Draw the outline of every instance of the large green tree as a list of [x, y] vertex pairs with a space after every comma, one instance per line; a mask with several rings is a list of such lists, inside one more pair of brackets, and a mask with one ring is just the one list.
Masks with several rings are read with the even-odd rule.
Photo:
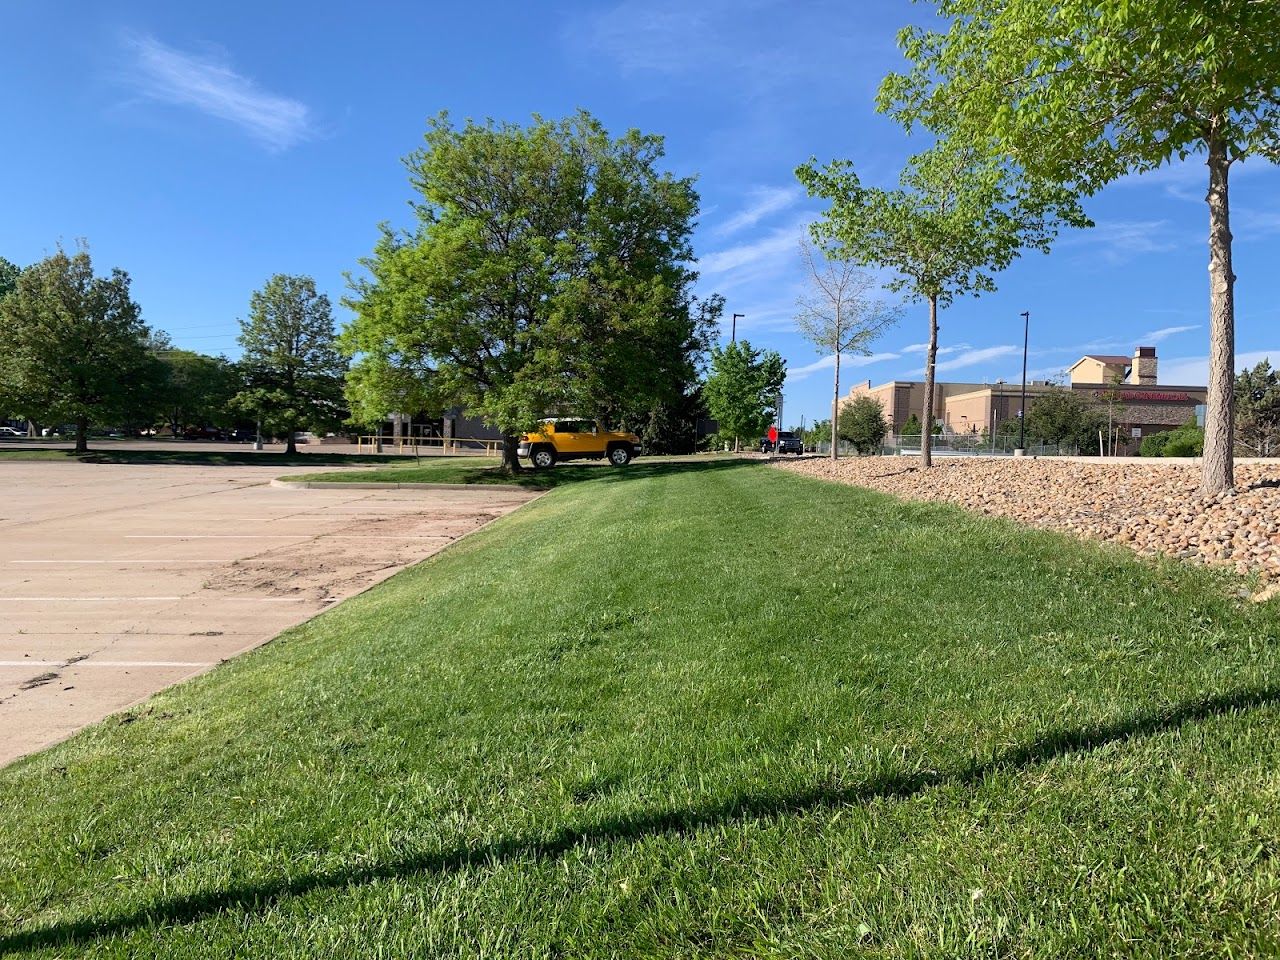
[[[840, 375], [842, 356], [848, 354], [865, 356], [870, 354], [870, 345], [898, 320], [901, 310], [876, 296], [880, 286], [875, 277], [846, 260], [828, 258], [821, 252], [816, 253], [810, 244], [801, 242], [801, 255], [806, 267], [807, 287], [797, 301], [798, 311], [795, 322], [799, 332], [821, 352], [833, 358], [832, 422], [840, 436]], [[832, 442], [830, 452], [831, 460], [838, 460], [838, 444]]]
[[1280, 453], [1280, 375], [1265, 358], [1252, 368], [1242, 370], [1237, 376], [1234, 387], [1236, 410], [1235, 416], [1237, 445], [1249, 456], [1271, 457]]
[[744, 438], [752, 441], [761, 436], [774, 419], [781, 390], [786, 377], [785, 364], [779, 353], [754, 349], [747, 340], [737, 340], [726, 346], [713, 348], [709, 374], [703, 389], [703, 396], [710, 414], [718, 423], [718, 432], [721, 437], [733, 438], [736, 449]]
[[94, 276], [90, 254], [84, 249], [71, 256], [61, 250], [22, 271], [9, 295], [0, 299], [0, 381], [13, 411], [32, 421], [75, 423], [75, 451], [87, 451], [88, 426], [93, 423], [105, 424], [125, 415], [143, 401], [141, 394], [154, 386], [154, 359], [146, 348], [148, 333], [138, 305], [131, 297], [129, 276], [117, 268], [107, 277]]
[[187, 350], [168, 348], [156, 351], [164, 370], [164, 382], [155, 411], [170, 428], [174, 436], [180, 436], [187, 426], [230, 426], [233, 419], [232, 400], [240, 390], [241, 382], [237, 366], [221, 356], [210, 356]]
[[21, 270], [18, 266], [3, 257], [0, 257], [0, 300], [16, 288], [17, 280]]
[[1280, 4], [1272, 0], [1071, 0], [1049, 3], [1038, 0], [940, 0], [939, 13], [950, 22], [945, 30], [908, 28], [900, 41], [914, 68], [885, 80], [880, 104], [910, 126], [920, 122], [937, 134], [1005, 154], [1031, 173], [1088, 196], [1127, 173], [1147, 171], [1197, 154], [1205, 157], [1208, 213], [1210, 366], [1202, 481], [1203, 492], [1216, 493], [1233, 487], [1234, 281], [1228, 186], [1232, 165], [1251, 157], [1274, 160], [1280, 155]]
[[425, 408], [464, 407], [505, 434], [505, 468], [519, 470], [515, 452], [519, 433], [557, 410], [614, 421], [637, 418], [658, 403], [676, 404], [696, 379], [698, 358], [704, 353], [721, 307], [720, 298], [695, 299], [690, 236], [699, 202], [691, 180], [661, 172], [663, 139], [633, 130], [615, 139], [591, 116], [583, 112], [559, 122], [537, 118], [529, 125], [469, 122], [455, 128], [444, 115], [431, 122], [423, 148], [405, 160], [415, 189], [417, 224], [405, 233], [386, 227], [372, 257], [362, 261], [370, 276], [353, 281], [348, 304], [357, 315], [343, 334], [343, 349], [356, 360], [350, 379], [352, 404], [368, 418], [396, 408], [405, 394]]
[[[1058, 189], [1025, 180], [1016, 168], [977, 149], [945, 142], [911, 159], [894, 190], [865, 187], [849, 161], [836, 161], [820, 168], [813, 159], [795, 171], [810, 195], [830, 201], [830, 208], [812, 230], [815, 240], [835, 248], [836, 255], [860, 264], [891, 270], [890, 290], [901, 291], [928, 304], [928, 343], [925, 362], [924, 423], [935, 423], [934, 389], [938, 343], [938, 310], [960, 295], [995, 291], [994, 275], [1009, 266], [1025, 247], [1047, 251], [1061, 224], [1089, 225], [1072, 198]], [[932, 432], [924, 430], [921, 447], [921, 466], [931, 467]]]
[[343, 382], [347, 364], [337, 349], [331, 305], [327, 295], [318, 292], [312, 277], [277, 274], [260, 290], [252, 294], [248, 320], [242, 320], [239, 341], [243, 350], [240, 366], [246, 385], [233, 399], [231, 406], [258, 420], [269, 432], [285, 434], [287, 454], [296, 452], [295, 432], [304, 429], [322, 429], [336, 425], [344, 419]]

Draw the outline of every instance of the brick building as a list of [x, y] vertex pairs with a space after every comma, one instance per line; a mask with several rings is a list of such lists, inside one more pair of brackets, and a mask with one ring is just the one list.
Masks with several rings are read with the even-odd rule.
[[[1154, 347], [1141, 346], [1131, 356], [1095, 354], [1085, 356], [1068, 368], [1069, 384], [1062, 386], [1038, 380], [1027, 383], [1028, 412], [1040, 396], [1066, 389], [1078, 394], [1105, 416], [1109, 412], [1119, 427], [1121, 438], [1131, 438], [1128, 451], [1135, 454], [1141, 437], [1178, 427], [1197, 415], [1197, 408], [1205, 403], [1206, 387], [1158, 384], [1158, 361]], [[1018, 417], [1021, 406], [1021, 383], [982, 384], [938, 382], [936, 386], [935, 416], [946, 434], [986, 433]], [[923, 419], [924, 389], [922, 382], [893, 381], [873, 388], [869, 381], [854, 387], [844, 402], [865, 394], [880, 401], [892, 432], [898, 433], [911, 414]]]

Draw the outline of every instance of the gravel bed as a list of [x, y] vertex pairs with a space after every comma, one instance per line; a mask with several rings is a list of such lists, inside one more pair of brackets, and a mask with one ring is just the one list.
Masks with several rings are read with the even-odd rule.
[[1095, 463], [1053, 458], [936, 458], [932, 470], [922, 471], [913, 457], [866, 457], [832, 461], [822, 458], [774, 462], [780, 468], [829, 480], [868, 487], [908, 499], [948, 502], [982, 513], [1089, 538], [1121, 544], [1143, 554], [1160, 554], [1232, 568], [1240, 574], [1257, 573], [1266, 583], [1265, 596], [1273, 596], [1280, 584], [1280, 464], [1237, 464], [1235, 491], [1208, 497], [1199, 494], [1199, 465], [1143, 460]]

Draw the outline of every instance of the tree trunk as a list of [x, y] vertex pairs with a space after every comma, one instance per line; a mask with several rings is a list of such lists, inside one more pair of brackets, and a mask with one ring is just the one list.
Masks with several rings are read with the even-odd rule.
[[831, 425], [831, 449], [830, 456], [833, 461], [838, 460], [838, 429], [840, 386], [840, 354], [837, 343], [837, 348], [835, 356], [834, 383]]
[[40, 426], [36, 421], [28, 419], [27, 434], [28, 438], [35, 439], [40, 437]]
[[509, 434], [503, 436], [503, 444], [501, 472], [515, 474], [523, 471], [517, 453], [519, 439], [517, 435]]
[[81, 418], [76, 421], [76, 435], [74, 452], [79, 453], [83, 453], [87, 452], [87, 419]]
[[1206, 198], [1209, 206], [1210, 346], [1201, 493], [1216, 494], [1232, 489], [1234, 485], [1233, 441], [1234, 425], [1234, 275], [1232, 267], [1232, 238], [1229, 222], [1228, 178], [1230, 159], [1224, 142], [1217, 136], [1210, 138], [1208, 144], [1209, 190]]
[[291, 426], [287, 431], [286, 447], [285, 452], [286, 455], [296, 455], [297, 449], [295, 435], [295, 431]]
[[923, 421], [921, 425], [921, 466], [926, 469], [931, 467], [932, 439], [933, 432], [935, 371], [938, 335], [937, 312], [937, 296], [929, 296], [929, 337], [925, 373]]

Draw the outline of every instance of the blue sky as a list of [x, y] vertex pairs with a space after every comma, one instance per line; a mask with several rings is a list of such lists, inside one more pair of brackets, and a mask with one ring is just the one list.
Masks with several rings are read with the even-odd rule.
[[[744, 313], [738, 334], [782, 353], [789, 363], [786, 420], [826, 415], [831, 363], [793, 333], [794, 304], [803, 280], [795, 244], [822, 206], [804, 197], [791, 171], [808, 157], [853, 159], [865, 181], [890, 185], [905, 158], [921, 146], [873, 111], [873, 96], [883, 73], [900, 65], [896, 30], [928, 9], [897, 0], [797, 3], [736, 0], [434, 4], [98, 2], [9, 1], [0, 43], [5, 134], [0, 166], [6, 199], [0, 223], [0, 254], [22, 265], [85, 237], [100, 269], [126, 268], [148, 321], [188, 348], [235, 356], [236, 319], [245, 313], [250, 293], [275, 272], [311, 273], [336, 302], [344, 290], [343, 274], [372, 249], [380, 220], [406, 225], [410, 192], [400, 158], [418, 146], [427, 118], [439, 112], [522, 121], [535, 112], [556, 118], [584, 106], [617, 132], [631, 126], [666, 135], [670, 169], [698, 176], [704, 207], [696, 237], [703, 291], [725, 294], [728, 312]], [[1139, 342], [1159, 347], [1162, 382], [1203, 383], [1208, 337], [1203, 165], [1192, 162], [1116, 184], [1087, 204], [1098, 228], [1062, 236], [1052, 255], [1029, 254], [999, 278], [999, 293], [958, 303], [942, 315], [940, 376], [958, 381], [1017, 379], [1021, 370], [1022, 310], [1032, 311], [1032, 375], [1053, 375], [1088, 350], [1127, 353]], [[1238, 350], [1242, 363], [1280, 354], [1275, 264], [1280, 257], [1280, 169], [1254, 163], [1235, 169], [1232, 196], [1236, 243]], [[920, 378], [927, 317], [921, 305], [911, 305], [871, 358], [850, 358], [843, 381]]]

